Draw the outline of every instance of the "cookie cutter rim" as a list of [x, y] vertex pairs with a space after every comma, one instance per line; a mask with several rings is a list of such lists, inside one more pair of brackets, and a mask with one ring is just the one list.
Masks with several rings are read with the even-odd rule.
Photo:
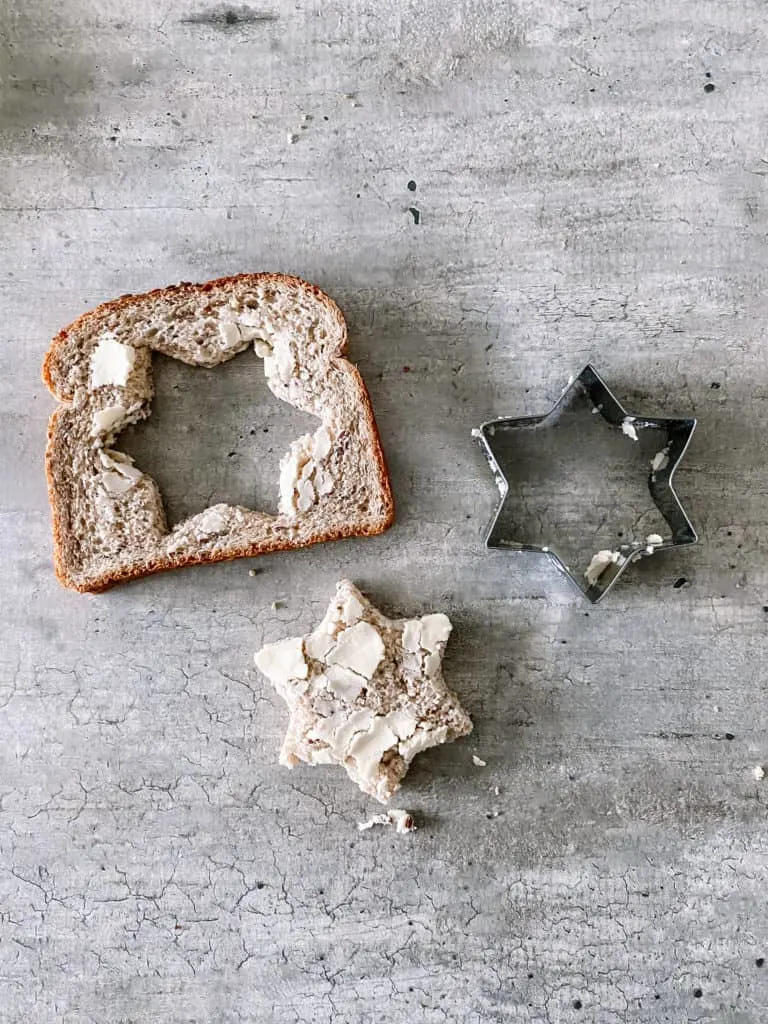
[[[540, 416], [503, 417], [488, 421], [472, 432], [488, 461], [501, 496], [485, 537], [485, 547], [520, 552], [531, 552], [545, 555], [560, 573], [566, 576], [592, 604], [597, 604], [607, 595], [631, 564], [656, 552], [696, 543], [698, 536], [675, 490], [673, 483], [674, 474], [687, 450], [697, 423], [694, 417], [646, 417], [632, 415], [626, 411], [592, 364], [587, 364], [578, 376], [571, 378], [553, 407]], [[646, 541], [619, 545], [619, 560], [606, 566], [592, 583], [576, 573], [550, 546], [515, 541], [504, 536], [499, 521], [510, 487], [510, 482], [496, 457], [490, 440], [497, 430], [534, 429], [543, 425], [568, 405], [577, 386], [581, 388], [597, 413], [610, 425], [631, 433], [624, 425], [628, 424], [635, 429], [655, 429], [665, 434], [666, 442], [653, 461], [648, 478], [649, 492], [656, 507], [671, 530], [671, 537], [662, 539], [662, 543], [651, 545]], [[659, 456], [664, 456], [656, 468], [653, 464]]]

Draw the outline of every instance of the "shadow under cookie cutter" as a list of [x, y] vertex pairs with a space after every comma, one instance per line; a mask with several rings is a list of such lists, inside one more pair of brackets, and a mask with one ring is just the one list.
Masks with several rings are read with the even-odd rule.
[[[592, 365], [588, 364], [576, 378], [572, 378], [551, 410], [542, 416], [497, 419], [486, 422], [472, 432], [480, 444], [493, 472], [501, 497], [485, 539], [486, 546], [518, 552], [543, 553], [593, 604], [602, 600], [632, 563], [657, 551], [695, 543], [698, 536], [673, 487], [673, 475], [688, 447], [697, 422], [695, 418], [663, 418], [634, 416], [626, 412]], [[651, 497], [671, 531], [669, 536], [650, 535], [645, 541], [619, 545], [618, 549], [597, 552], [583, 576], [577, 575], [551, 547], [519, 542], [507, 535], [501, 517], [510, 486], [494, 445], [494, 438], [498, 433], [538, 428], [557, 421], [560, 413], [579, 390], [588, 398], [594, 409], [608, 424], [621, 430], [630, 438], [637, 441], [637, 430], [649, 428], [665, 434], [665, 443], [651, 461], [648, 486]]]

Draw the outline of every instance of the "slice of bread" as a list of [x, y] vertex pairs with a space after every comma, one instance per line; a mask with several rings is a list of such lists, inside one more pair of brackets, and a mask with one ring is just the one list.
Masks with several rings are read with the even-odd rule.
[[[238, 275], [197, 285], [186, 283], [140, 295], [127, 295], [84, 314], [54, 338], [44, 361], [43, 379], [60, 404], [50, 419], [46, 463], [53, 522], [56, 573], [62, 583], [82, 592], [99, 592], [118, 582], [177, 567], [296, 548], [338, 538], [379, 534], [392, 523], [394, 512], [389, 481], [367, 390], [356, 368], [345, 357], [347, 338], [345, 321], [337, 305], [318, 288], [295, 277], [267, 273]], [[240, 506], [216, 504], [169, 530], [157, 483], [113, 447], [121, 430], [149, 416], [153, 394], [152, 351], [157, 351], [195, 366], [214, 367], [251, 346], [263, 360], [268, 387], [280, 399], [319, 418], [319, 429], [292, 442], [280, 465], [280, 503], [277, 517]]]

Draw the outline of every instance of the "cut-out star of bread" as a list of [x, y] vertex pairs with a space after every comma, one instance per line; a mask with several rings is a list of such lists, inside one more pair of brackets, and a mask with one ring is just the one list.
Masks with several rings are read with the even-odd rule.
[[343, 765], [351, 779], [365, 792], [385, 804], [397, 790], [415, 754], [470, 733], [473, 724], [455, 696], [446, 689], [441, 666], [443, 652], [452, 628], [448, 617], [440, 613], [409, 620], [390, 620], [383, 615], [347, 580], [338, 583], [336, 593], [321, 623], [307, 636], [291, 637], [265, 646], [254, 656], [257, 667], [274, 685], [291, 713], [279, 763], [291, 768], [300, 762]]
[[[317, 288], [296, 278], [274, 274], [245, 274], [197, 285], [184, 284], [107, 303], [82, 316], [53, 339], [44, 363], [43, 378], [60, 404], [50, 419], [46, 464], [53, 517], [56, 571], [62, 583], [82, 591], [101, 591], [117, 582], [165, 569], [300, 547], [331, 539], [380, 533], [393, 522], [393, 500], [369, 398], [358, 371], [345, 357], [347, 329], [338, 306]], [[263, 361], [267, 385], [276, 397], [320, 419], [317, 430], [292, 442], [280, 465], [278, 516], [239, 506], [216, 504], [169, 530], [158, 484], [115, 447], [119, 432], [151, 414], [153, 350], [196, 366], [215, 367], [251, 346]]]

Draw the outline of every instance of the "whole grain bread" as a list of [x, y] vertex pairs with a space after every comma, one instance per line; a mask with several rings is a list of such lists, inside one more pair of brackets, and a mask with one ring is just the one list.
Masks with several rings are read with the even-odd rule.
[[[200, 284], [185, 283], [139, 295], [126, 295], [84, 314], [54, 337], [43, 364], [43, 379], [60, 404], [50, 418], [46, 459], [49, 495], [52, 508], [56, 574], [62, 583], [79, 591], [99, 592], [121, 581], [172, 568], [296, 548], [339, 538], [379, 534], [391, 524], [394, 514], [391, 489], [367, 390], [356, 368], [345, 357], [348, 331], [339, 307], [317, 287], [292, 276], [263, 273], [237, 275]], [[168, 530], [160, 488], [128, 456], [113, 449], [120, 431], [151, 414], [153, 350], [195, 366], [214, 367], [252, 346], [263, 360], [268, 387], [277, 397], [320, 419], [318, 429], [293, 441], [281, 461], [279, 515], [218, 503]]]

